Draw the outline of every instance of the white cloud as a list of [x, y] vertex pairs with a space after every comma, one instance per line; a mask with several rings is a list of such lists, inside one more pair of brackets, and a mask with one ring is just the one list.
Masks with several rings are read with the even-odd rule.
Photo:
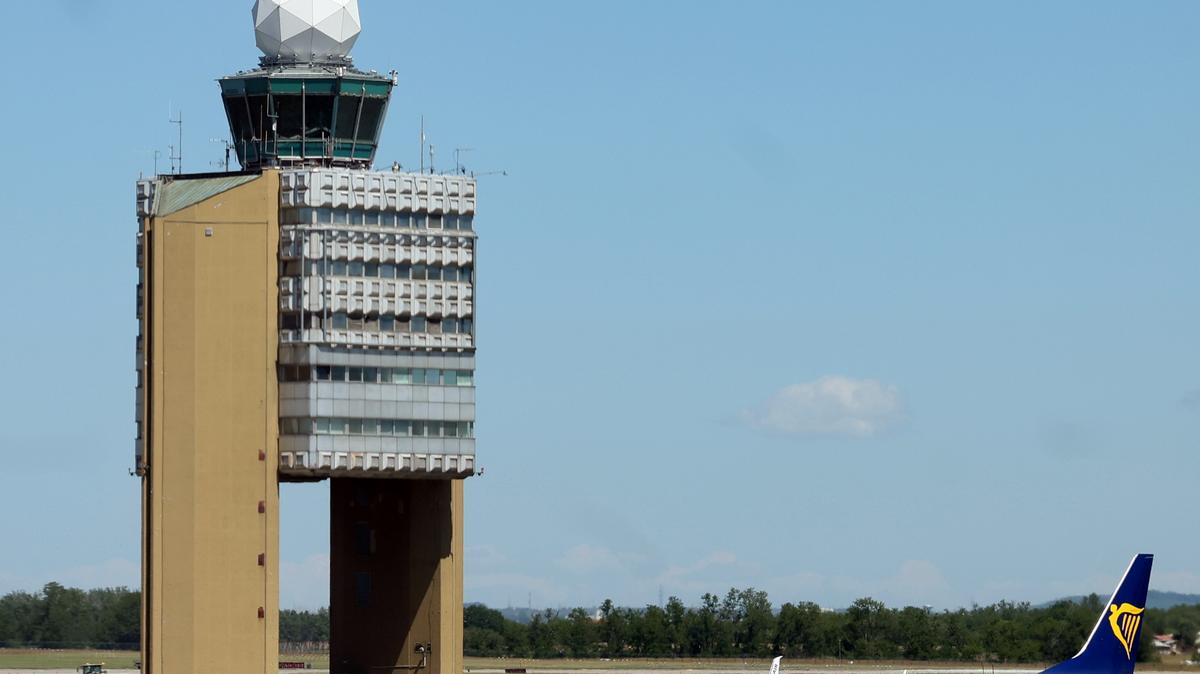
[[903, 417], [903, 403], [897, 387], [871, 379], [854, 379], [838, 376], [827, 376], [815, 381], [788, 386], [777, 392], [758, 409], [745, 412], [743, 416], [754, 427], [790, 434], [812, 434], [845, 435], [863, 438], [874, 436]]
[[581, 544], [569, 549], [557, 563], [567, 570], [577, 574], [584, 574], [602, 571], [614, 571], [624, 569], [625, 565], [620, 556], [607, 548], [585, 544]]
[[330, 556], [326, 554], [315, 554], [299, 562], [282, 560], [280, 564], [280, 601], [282, 609], [315, 610], [329, 605]]

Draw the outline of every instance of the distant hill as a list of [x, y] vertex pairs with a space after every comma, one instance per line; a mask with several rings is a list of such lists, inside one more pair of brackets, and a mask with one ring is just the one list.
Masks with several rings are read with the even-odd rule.
[[[1188, 594], [1150, 590], [1147, 599], [1148, 608], [1157, 609], [1167, 609], [1181, 605], [1200, 605], [1200, 594]], [[1079, 603], [1085, 600], [1087, 596], [1081, 596], [1066, 597], [1044, 604], [1040, 607], [1045, 607], [1064, 600]]]

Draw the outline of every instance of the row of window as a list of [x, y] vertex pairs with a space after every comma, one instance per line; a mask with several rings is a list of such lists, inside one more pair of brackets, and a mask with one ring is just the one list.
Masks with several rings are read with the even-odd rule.
[[384, 264], [373, 262], [352, 262], [337, 260], [306, 260], [303, 265], [297, 260], [286, 262], [283, 266], [283, 275], [293, 277], [306, 276], [340, 276], [408, 280], [422, 280], [471, 283], [474, 279], [472, 266], [443, 266], [416, 264]]
[[456, 319], [452, 318], [435, 319], [422, 316], [400, 317], [389, 315], [366, 315], [354, 316], [344, 313], [334, 313], [327, 316], [313, 313], [305, 314], [303, 322], [299, 313], [285, 313], [280, 318], [281, 329], [291, 331], [303, 329], [319, 330], [323, 329], [408, 334], [412, 333], [438, 335], [461, 334], [473, 334], [473, 320], [469, 318]]
[[377, 226], [395, 228], [469, 231], [473, 230], [473, 215], [432, 214], [419, 212], [393, 212], [353, 209], [307, 208], [284, 209], [281, 214], [281, 225], [313, 225]]
[[285, 418], [280, 421], [282, 435], [333, 435], [366, 436], [451, 438], [474, 438], [474, 422], [413, 420], [338, 418]]
[[413, 368], [399, 368], [316, 366], [279, 366], [280, 382], [358, 382], [371, 383], [469, 387], [474, 385], [474, 373], [469, 370], [452, 370]]

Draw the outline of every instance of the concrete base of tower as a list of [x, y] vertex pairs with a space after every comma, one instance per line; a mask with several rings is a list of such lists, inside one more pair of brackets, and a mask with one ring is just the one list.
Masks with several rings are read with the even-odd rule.
[[339, 478], [331, 480], [330, 610], [331, 614], [331, 674], [363, 674], [396, 671], [436, 674], [462, 674], [463, 601], [462, 480], [422, 481]]

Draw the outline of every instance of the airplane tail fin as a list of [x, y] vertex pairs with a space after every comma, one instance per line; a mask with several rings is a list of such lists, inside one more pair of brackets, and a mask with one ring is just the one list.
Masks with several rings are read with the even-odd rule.
[[779, 674], [782, 656], [776, 656], [772, 661], [769, 674]]
[[1134, 558], [1083, 647], [1073, 658], [1048, 669], [1044, 674], [1132, 674], [1138, 653], [1138, 646], [1144, 615], [1153, 559], [1153, 554], [1139, 554]]

